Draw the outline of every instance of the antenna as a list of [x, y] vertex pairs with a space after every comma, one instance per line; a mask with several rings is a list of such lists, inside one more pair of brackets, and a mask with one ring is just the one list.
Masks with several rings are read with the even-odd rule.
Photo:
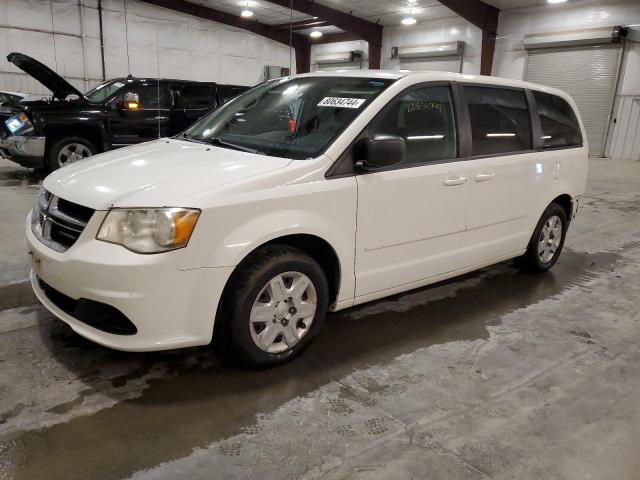
[[157, 113], [156, 117], [158, 124], [158, 138], [161, 138], [161, 126], [160, 103], [160, 68], [159, 63], [160, 59], [159, 50], [159, 24], [156, 24], [156, 43], [157, 65]]
[[290, 19], [289, 52], [289, 74], [292, 74], [292, 46], [293, 24], [293, 0], [290, 0]]
[[130, 76], [131, 72], [130, 60], [129, 51], [129, 42], [128, 33], [127, 10], [127, 4], [126, 0], [123, 0], [124, 17], [125, 31], [125, 44], [126, 48], [127, 62], [128, 73]]

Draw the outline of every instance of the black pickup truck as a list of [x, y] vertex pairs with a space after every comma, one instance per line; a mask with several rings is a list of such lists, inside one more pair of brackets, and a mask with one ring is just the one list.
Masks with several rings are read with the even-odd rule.
[[250, 87], [182, 80], [126, 77], [109, 80], [83, 94], [51, 69], [29, 56], [19, 53], [10, 53], [7, 59], [51, 90], [53, 96], [39, 101], [4, 104], [0, 109], [0, 155], [27, 167], [54, 170], [69, 162], [115, 148], [177, 134], [207, 113]]

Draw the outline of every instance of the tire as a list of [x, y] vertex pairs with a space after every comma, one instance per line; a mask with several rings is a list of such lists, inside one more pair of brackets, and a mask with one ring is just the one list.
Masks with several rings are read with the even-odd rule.
[[[516, 259], [516, 264], [522, 271], [533, 272], [542, 272], [548, 270], [555, 264], [561, 253], [565, 240], [569, 222], [563, 207], [555, 203], [551, 203], [543, 213], [536, 227], [528, 245], [527, 250], [524, 255]], [[556, 222], [561, 222], [558, 226]], [[559, 241], [558, 234], [560, 235]]]
[[56, 170], [67, 164], [96, 154], [98, 149], [89, 141], [80, 137], [74, 136], [70, 136], [54, 140], [48, 153], [47, 158], [47, 166], [50, 171]]
[[225, 291], [217, 320], [222, 322], [222, 336], [218, 340], [221, 352], [231, 360], [238, 360], [246, 366], [258, 369], [269, 368], [289, 361], [302, 352], [318, 333], [326, 316], [329, 302], [329, 290], [326, 276], [318, 263], [299, 249], [282, 245], [270, 245], [257, 250], [240, 266], [240, 270], [233, 275]]

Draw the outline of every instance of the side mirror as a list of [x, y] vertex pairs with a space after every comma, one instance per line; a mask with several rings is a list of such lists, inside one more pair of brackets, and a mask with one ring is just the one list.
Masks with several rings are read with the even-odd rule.
[[122, 109], [130, 111], [135, 111], [139, 110], [140, 106], [140, 101], [138, 93], [129, 92], [125, 93], [122, 104]]
[[355, 163], [355, 167], [360, 170], [367, 171], [375, 171], [383, 168], [401, 163], [405, 159], [406, 149], [406, 144], [404, 138], [395, 135], [377, 134], [370, 138], [365, 138], [361, 140], [362, 144], [356, 146], [354, 153]]

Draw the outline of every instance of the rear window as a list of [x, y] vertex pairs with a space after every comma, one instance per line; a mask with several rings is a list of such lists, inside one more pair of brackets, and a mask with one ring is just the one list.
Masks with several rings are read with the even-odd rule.
[[552, 148], [555, 147], [578, 146], [582, 146], [582, 137], [578, 121], [574, 111], [570, 104], [562, 98], [558, 96], [546, 93], [535, 91], [534, 95], [536, 102], [542, 130], [542, 142], [544, 147]]
[[184, 86], [180, 92], [182, 102], [185, 108], [192, 109], [210, 109], [215, 107], [215, 88], [211, 85], [189, 84]]
[[466, 86], [465, 91], [469, 109], [472, 134], [472, 155], [484, 155], [506, 153], [513, 153], [532, 149], [532, 138], [530, 118], [524, 91], [499, 88], [483, 87], [472, 87]]

